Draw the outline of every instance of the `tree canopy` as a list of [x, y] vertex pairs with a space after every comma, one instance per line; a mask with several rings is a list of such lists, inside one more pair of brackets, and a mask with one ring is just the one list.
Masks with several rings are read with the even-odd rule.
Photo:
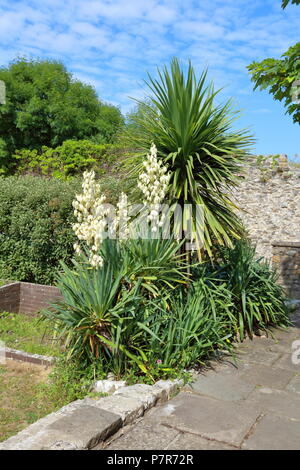
[[85, 84], [73, 78], [61, 62], [46, 60], [29, 60], [21, 58], [11, 63], [8, 67], [0, 67], [0, 79], [5, 83], [6, 91], [6, 102], [0, 106], [0, 158], [6, 158], [14, 151], [21, 148], [38, 149], [44, 145], [54, 147], [61, 144], [67, 139], [80, 139], [93, 138], [100, 142], [110, 142], [124, 121], [119, 108], [103, 103], [99, 100], [93, 87]]
[[[268, 58], [260, 62], [254, 62], [248, 66], [252, 80], [255, 84], [254, 89], [258, 88], [263, 89], [268, 89], [275, 99], [283, 102], [287, 113], [293, 117], [293, 121], [300, 124], [300, 41], [283, 53], [280, 59]], [[290, 0], [282, 0], [282, 7], [285, 8], [288, 4]], [[290, 3], [300, 5], [300, 0], [292, 0]]]
[[291, 4], [294, 4], [299, 5], [300, 4], [300, 0], [287, 0], [282, 0], [282, 7], [283, 9], [286, 8], [286, 7], [290, 2], [291, 1]]

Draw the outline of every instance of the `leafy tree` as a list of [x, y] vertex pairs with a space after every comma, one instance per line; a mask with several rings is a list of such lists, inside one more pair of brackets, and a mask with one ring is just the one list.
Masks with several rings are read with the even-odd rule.
[[133, 136], [139, 133], [144, 131], [140, 128], [139, 121], [146, 113], [152, 113], [155, 108], [151, 100], [145, 98], [144, 101], [138, 101], [135, 106], [126, 116], [126, 136], [129, 144]]
[[[169, 197], [169, 204], [180, 204], [183, 209], [191, 205], [193, 213], [183, 213], [183, 221], [189, 220], [193, 231], [198, 234], [198, 246], [203, 246], [210, 255], [213, 244], [231, 244], [232, 237], [238, 238], [242, 232], [242, 228], [226, 193], [227, 188], [235, 184], [235, 174], [240, 172], [240, 164], [248, 154], [246, 150], [251, 143], [251, 138], [246, 131], [232, 131], [232, 123], [236, 117], [236, 112], [232, 110], [230, 101], [220, 106], [214, 106], [215, 91], [212, 84], [206, 86], [206, 71], [197, 82], [191, 62], [189, 65], [186, 79], [177, 59], [173, 59], [169, 72], [166, 66], [159, 74], [158, 79], [149, 78], [147, 84], [152, 93], [149, 97], [152, 106], [142, 103], [136, 115], [132, 114], [131, 118], [139, 130], [135, 137], [135, 145], [144, 152], [148, 152], [152, 140], [157, 147], [159, 156], [169, 167], [171, 174]], [[203, 207], [203, 227], [197, 226], [196, 210], [197, 204]], [[141, 164], [135, 168], [140, 172]], [[140, 155], [131, 158], [136, 159], [141, 158]]]
[[[300, 82], [298, 83], [300, 79], [300, 42], [298, 42], [282, 55], [280, 59], [267, 58], [261, 62], [254, 62], [247, 67], [252, 76], [251, 78], [255, 85], [254, 89], [258, 88], [263, 89], [268, 89], [275, 99], [283, 102], [286, 108], [286, 112], [292, 116], [295, 123], [300, 123]], [[283, 0], [282, 5], [283, 9], [288, 5], [289, 0]], [[292, 0], [292, 4], [300, 4], [300, 0]]]
[[6, 67], [0, 68], [0, 80], [4, 81], [6, 88], [6, 103], [0, 106], [0, 157], [7, 157], [19, 148], [39, 149], [44, 145], [52, 147], [62, 144], [65, 139], [84, 139], [96, 136], [98, 140], [107, 141], [111, 140], [123, 121], [122, 116], [118, 108], [100, 102], [93, 88], [76, 80], [72, 76], [60, 62], [46, 60], [41, 61], [18, 59]]
[[115, 147], [110, 144], [97, 144], [88, 140], [65, 140], [62, 145], [54, 148], [50, 148], [45, 146], [38, 150], [20, 149], [12, 156], [15, 162], [14, 174], [29, 174], [50, 176], [58, 178], [66, 178], [79, 174], [88, 169], [94, 169], [98, 175], [104, 174], [110, 168], [117, 158], [114, 152]]
[[291, 1], [292, 5], [293, 4], [299, 5], [300, 4], [300, 0], [282, 0], [282, 7], [283, 9], [287, 6], [290, 1]]
[[99, 115], [97, 121], [97, 126], [99, 130], [98, 134], [91, 139], [99, 143], [111, 143], [113, 142], [118, 131], [123, 127], [124, 121], [120, 111], [117, 107], [107, 104], [102, 104], [101, 106]]

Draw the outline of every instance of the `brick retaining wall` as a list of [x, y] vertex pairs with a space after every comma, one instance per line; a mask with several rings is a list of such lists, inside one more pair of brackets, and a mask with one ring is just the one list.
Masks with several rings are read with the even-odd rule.
[[20, 298], [20, 284], [21, 283], [17, 282], [15, 283], [11, 283], [0, 287], [0, 311], [5, 311], [13, 313], [18, 312], [19, 312]]
[[272, 261], [272, 265], [277, 271], [279, 275], [279, 281], [285, 288], [289, 297], [296, 299], [300, 299], [300, 242], [273, 242], [272, 245], [273, 252]]
[[22, 282], [16, 282], [0, 287], [0, 311], [7, 311], [13, 313], [23, 313], [29, 315], [33, 315], [42, 309], [48, 307], [49, 303], [50, 303], [62, 298], [62, 297], [58, 288], [51, 286]]
[[20, 282], [20, 299], [19, 312], [30, 314], [35, 313], [48, 306], [50, 303], [62, 298], [62, 297], [58, 288], [52, 286], [42, 285], [30, 283]]

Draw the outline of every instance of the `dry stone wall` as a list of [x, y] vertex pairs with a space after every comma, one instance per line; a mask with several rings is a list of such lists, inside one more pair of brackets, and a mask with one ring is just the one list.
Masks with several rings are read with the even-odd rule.
[[267, 161], [259, 167], [256, 160], [249, 161], [245, 174], [238, 187], [232, 192], [232, 199], [241, 210], [238, 211], [246, 227], [251, 238], [256, 245], [257, 254], [271, 260], [272, 258], [272, 244], [277, 241], [292, 242], [300, 242], [300, 169], [288, 165], [286, 158], [282, 156], [276, 163]]
[[281, 241], [273, 243], [273, 251], [272, 264], [275, 269], [279, 275], [279, 282], [284, 286], [286, 290], [288, 295], [292, 298], [296, 299], [300, 299], [300, 242], [279, 242]]
[[250, 237], [256, 246], [257, 255], [265, 258], [271, 262], [272, 266], [277, 272], [279, 276], [279, 282], [284, 286], [289, 297], [300, 300], [300, 168], [288, 164], [286, 156], [281, 156], [275, 160], [268, 158], [259, 163], [256, 158], [250, 161], [238, 187], [232, 193], [232, 199], [239, 208], [238, 213], [242, 219]]

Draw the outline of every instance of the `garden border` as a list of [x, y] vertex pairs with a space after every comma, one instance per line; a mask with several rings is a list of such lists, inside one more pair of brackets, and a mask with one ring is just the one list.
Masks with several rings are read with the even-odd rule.
[[[128, 386], [124, 386], [115, 391], [112, 395], [95, 399], [87, 397], [82, 400], [76, 400], [56, 411], [45, 416], [10, 438], [0, 443], [0, 450], [81, 450], [90, 449], [102, 444], [124, 426], [134, 422], [155, 405], [166, 401], [178, 392], [183, 385], [183, 380], [161, 380], [153, 385], [139, 384]], [[27, 354], [13, 349], [7, 348], [9, 354], [19, 361], [27, 357], [27, 362], [33, 362], [48, 360], [47, 364], [56, 359], [45, 356]], [[30, 361], [30, 357], [35, 360]], [[12, 285], [21, 283], [13, 283]]]
[[11, 348], [5, 346], [4, 353], [6, 358], [15, 360], [44, 366], [48, 366], [54, 364], [56, 358], [51, 356], [47, 356], [36, 354], [31, 354], [26, 352], [22, 350], [18, 350]]
[[103, 442], [109, 437], [114, 434], [122, 427], [133, 422], [155, 405], [166, 401], [177, 393], [183, 384], [183, 380], [161, 380], [153, 385], [139, 384], [119, 388], [113, 395], [101, 398], [96, 400], [88, 397], [82, 400], [77, 400], [63, 407], [59, 410], [45, 416], [10, 438], [0, 443], [0, 450], [81, 450], [90, 449]]

